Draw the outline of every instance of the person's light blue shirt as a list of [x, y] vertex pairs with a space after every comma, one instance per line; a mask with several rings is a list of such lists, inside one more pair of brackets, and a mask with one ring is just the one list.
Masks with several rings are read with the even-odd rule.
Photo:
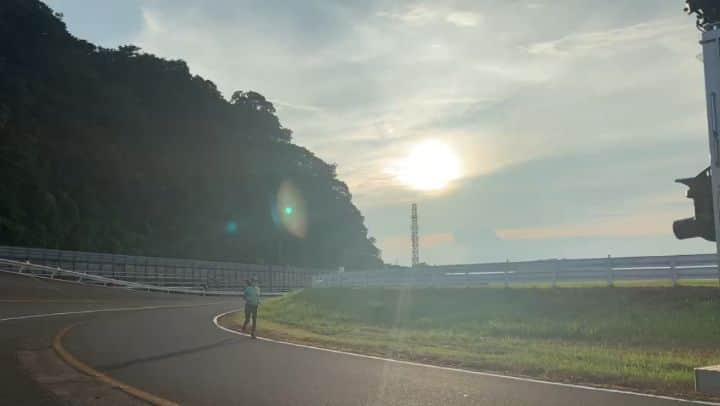
[[245, 288], [243, 293], [245, 298], [246, 303], [256, 306], [260, 304], [260, 288], [255, 286], [249, 286]]

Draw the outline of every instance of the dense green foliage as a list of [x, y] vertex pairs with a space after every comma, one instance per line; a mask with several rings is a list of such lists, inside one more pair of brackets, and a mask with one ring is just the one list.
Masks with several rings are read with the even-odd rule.
[[717, 343], [720, 336], [720, 301], [716, 287], [679, 287], [675, 288], [614, 288], [498, 289], [492, 288], [362, 289], [336, 288], [303, 290], [266, 303], [261, 310], [260, 334], [336, 348], [473, 369], [494, 370], [560, 380], [657, 390], [663, 393], [693, 393], [693, 368], [700, 366], [717, 364], [720, 360]]
[[[272, 104], [256, 92], [236, 92], [227, 102], [211, 81], [190, 74], [187, 64], [179, 60], [165, 60], [142, 52], [132, 45], [108, 50], [70, 36], [58, 15], [37, 0], [2, 0], [0, 6], [0, 244], [136, 254], [320, 266], [370, 267], [380, 264], [379, 254], [363, 223], [362, 215], [352, 203], [348, 187], [336, 177], [335, 166], [322, 161], [308, 150], [291, 143], [291, 131], [280, 124]], [[288, 233], [276, 216], [278, 190], [283, 182], [290, 182], [302, 202], [292, 214], [307, 220], [302, 238]]]

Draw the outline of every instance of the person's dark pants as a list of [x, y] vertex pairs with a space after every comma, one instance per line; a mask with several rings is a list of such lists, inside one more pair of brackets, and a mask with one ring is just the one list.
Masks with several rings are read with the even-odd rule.
[[245, 331], [247, 327], [249, 321], [252, 316], [252, 329], [251, 331], [253, 336], [255, 335], [258, 305], [254, 305], [245, 303], [245, 318], [242, 330]]

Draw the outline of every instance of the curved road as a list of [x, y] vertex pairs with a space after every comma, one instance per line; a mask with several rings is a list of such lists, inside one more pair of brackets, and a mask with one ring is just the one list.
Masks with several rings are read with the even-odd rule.
[[[155, 294], [139, 294], [99, 288], [88, 288], [32, 280], [31, 286], [20, 277], [0, 276], [0, 338], [3, 349], [0, 353], [0, 362], [12, 361], [14, 357], [9, 353], [35, 348], [47, 348], [58, 330], [73, 325], [63, 340], [64, 347], [78, 359], [99, 371], [136, 388], [180, 404], [201, 405], [251, 404], [256, 405], [558, 405], [681, 405], [689, 402], [563, 385], [558, 385], [388, 361], [246, 338], [217, 328], [212, 321], [217, 314], [242, 306], [238, 301], [216, 303], [218, 299]], [[58, 400], [22, 372], [22, 368], [15, 359], [12, 367], [0, 372], [3, 383], [13, 383], [10, 395], [0, 399], [0, 404], [59, 404]], [[14, 317], [42, 314], [147, 306], [176, 306], [186, 306], [61, 315], [18, 319]], [[25, 301], [11, 289], [4, 291], [8, 278], [37, 299]], [[78, 303], [78, 296], [95, 298], [95, 302]]]

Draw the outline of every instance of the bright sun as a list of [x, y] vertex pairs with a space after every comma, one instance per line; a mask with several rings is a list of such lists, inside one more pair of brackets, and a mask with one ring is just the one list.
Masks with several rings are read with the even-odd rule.
[[458, 158], [450, 148], [445, 144], [441, 142], [433, 140], [428, 140], [414, 147], [406, 157], [400, 161], [392, 171], [398, 181], [414, 189], [429, 191], [442, 189], [460, 176], [460, 166]]

